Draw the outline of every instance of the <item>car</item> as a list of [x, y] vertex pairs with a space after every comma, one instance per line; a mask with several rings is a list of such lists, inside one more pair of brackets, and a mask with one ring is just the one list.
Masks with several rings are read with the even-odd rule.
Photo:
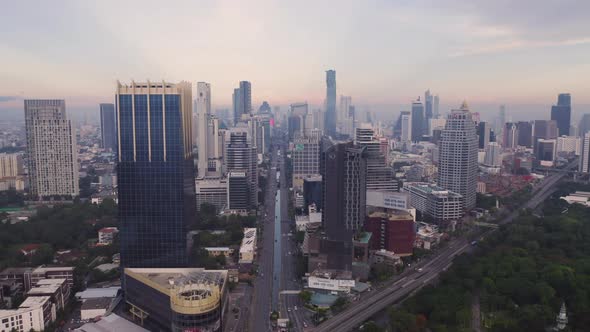
[[287, 311], [290, 312], [291, 312], [291, 308], [288, 308]]
[[294, 310], [297, 310], [297, 306], [294, 306]]
[[303, 322], [304, 329], [305, 328], [309, 327], [308, 326], [306, 322]]
[[421, 272], [424, 270], [421, 268], [417, 268], [416, 271]]

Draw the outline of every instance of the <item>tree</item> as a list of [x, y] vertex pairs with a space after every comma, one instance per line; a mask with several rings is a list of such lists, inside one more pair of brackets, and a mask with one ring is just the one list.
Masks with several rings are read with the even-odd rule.
[[312, 293], [310, 291], [304, 290], [299, 293], [299, 295], [300, 299], [306, 304], [310, 302], [312, 297]]
[[392, 309], [389, 314], [390, 326], [393, 332], [413, 332], [418, 330], [416, 322], [416, 318], [414, 315], [407, 312], [403, 310]]
[[385, 329], [379, 326], [374, 322], [372, 321], [370, 321], [362, 325], [360, 332], [385, 332]]

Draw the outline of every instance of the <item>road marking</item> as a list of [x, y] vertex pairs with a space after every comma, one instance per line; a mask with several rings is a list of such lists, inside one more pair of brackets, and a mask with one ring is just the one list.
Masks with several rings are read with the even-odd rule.
[[414, 279], [411, 280], [401, 286], [401, 288], [403, 288], [411, 284], [416, 280]]
[[395, 285], [401, 282], [406, 279], [408, 278], [406, 277], [404, 277], [400, 279], [393, 283], [392, 285]]

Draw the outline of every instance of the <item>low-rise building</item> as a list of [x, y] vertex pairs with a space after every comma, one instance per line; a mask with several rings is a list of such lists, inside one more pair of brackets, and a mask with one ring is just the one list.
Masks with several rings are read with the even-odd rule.
[[432, 184], [426, 183], [404, 183], [402, 190], [409, 194], [409, 204], [424, 215], [427, 215], [435, 221], [442, 222], [460, 219], [463, 215], [464, 211], [464, 201], [461, 195], [452, 191], [444, 189]]
[[203, 249], [207, 251], [209, 256], [220, 256], [222, 255], [226, 257], [230, 257], [233, 254], [234, 250], [228, 247], [206, 247]]
[[27, 332], [32, 330], [35, 331], [42, 331], [50, 324], [56, 320], [57, 312], [55, 305], [51, 301], [50, 297], [46, 296], [41, 296], [39, 297], [28, 297], [17, 309], [9, 310], [0, 310], [0, 331], [8, 332], [10, 331]]
[[257, 228], [245, 228], [244, 231], [244, 237], [243, 237], [239, 252], [239, 264], [251, 264], [254, 260], [256, 251], [257, 243], [256, 245], [257, 237]]
[[67, 284], [67, 279], [42, 279], [37, 282], [27, 293], [28, 297], [48, 296], [55, 305], [57, 310], [61, 310], [65, 308], [69, 301], [70, 295], [70, 288]]
[[80, 332], [99, 332], [114, 331], [137, 332], [149, 332], [149, 330], [143, 328], [133, 323], [126, 319], [115, 314], [110, 314], [107, 316], [105, 316], [96, 322], [87, 323], [73, 331]]
[[228, 274], [226, 270], [207, 270], [200, 268], [125, 268], [123, 278], [126, 286], [125, 300], [131, 307], [130, 313], [134, 316], [134, 320], [143, 323], [147, 319], [160, 330], [175, 332], [194, 331], [205, 331], [218, 332], [222, 330], [223, 315], [228, 310], [227, 287]]
[[415, 246], [424, 249], [429, 250], [438, 245], [445, 234], [439, 232], [438, 225], [429, 224], [421, 222], [418, 227], [418, 230], [416, 236]]
[[98, 231], [98, 245], [110, 245], [114, 242], [116, 234], [118, 233], [118, 228], [116, 227], [104, 227]]
[[367, 216], [365, 220], [365, 229], [372, 233], [371, 250], [384, 250], [395, 253], [400, 256], [407, 256], [412, 255], [416, 234], [416, 225], [411, 214], [403, 210], [389, 209], [367, 206]]
[[226, 179], [196, 179], [196, 204], [198, 211], [203, 203], [207, 203], [215, 206], [217, 212], [223, 211], [228, 203], [228, 183]]
[[579, 204], [590, 207], [590, 192], [578, 191], [576, 192], [564, 197], [560, 198], [564, 200], [569, 204], [575, 204], [573, 203]]
[[0, 281], [5, 280], [13, 280], [22, 287], [23, 292], [28, 292], [32, 286], [36, 284], [43, 279], [66, 279], [68, 287], [71, 289], [74, 283], [74, 267], [48, 267], [43, 265], [36, 268], [31, 268], [27, 267], [21, 268], [7, 268], [0, 273]]
[[374, 264], [384, 264], [393, 267], [403, 265], [400, 254], [399, 256], [393, 252], [382, 249], [372, 252], [371, 261]]
[[88, 299], [83, 302], [81, 306], [80, 312], [81, 316], [81, 320], [85, 321], [93, 319], [104, 316], [111, 305], [113, 298], [102, 297], [104, 298], [96, 298]]

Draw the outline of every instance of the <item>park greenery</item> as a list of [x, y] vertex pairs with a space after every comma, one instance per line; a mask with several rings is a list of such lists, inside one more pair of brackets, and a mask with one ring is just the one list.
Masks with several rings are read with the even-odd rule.
[[401, 307], [391, 309], [389, 313], [391, 331], [472, 331], [474, 320], [472, 310], [479, 304], [481, 327], [491, 332], [525, 331], [543, 331], [554, 326], [557, 314], [562, 304], [566, 304], [569, 321], [566, 331], [587, 331], [590, 321], [590, 209], [579, 205], [568, 205], [557, 195], [545, 202], [543, 210], [544, 217], [537, 217], [525, 210], [514, 223], [502, 227], [479, 242], [474, 254], [464, 254], [456, 259], [451, 269], [441, 275], [440, 282], [436, 287], [428, 286], [404, 302]]

